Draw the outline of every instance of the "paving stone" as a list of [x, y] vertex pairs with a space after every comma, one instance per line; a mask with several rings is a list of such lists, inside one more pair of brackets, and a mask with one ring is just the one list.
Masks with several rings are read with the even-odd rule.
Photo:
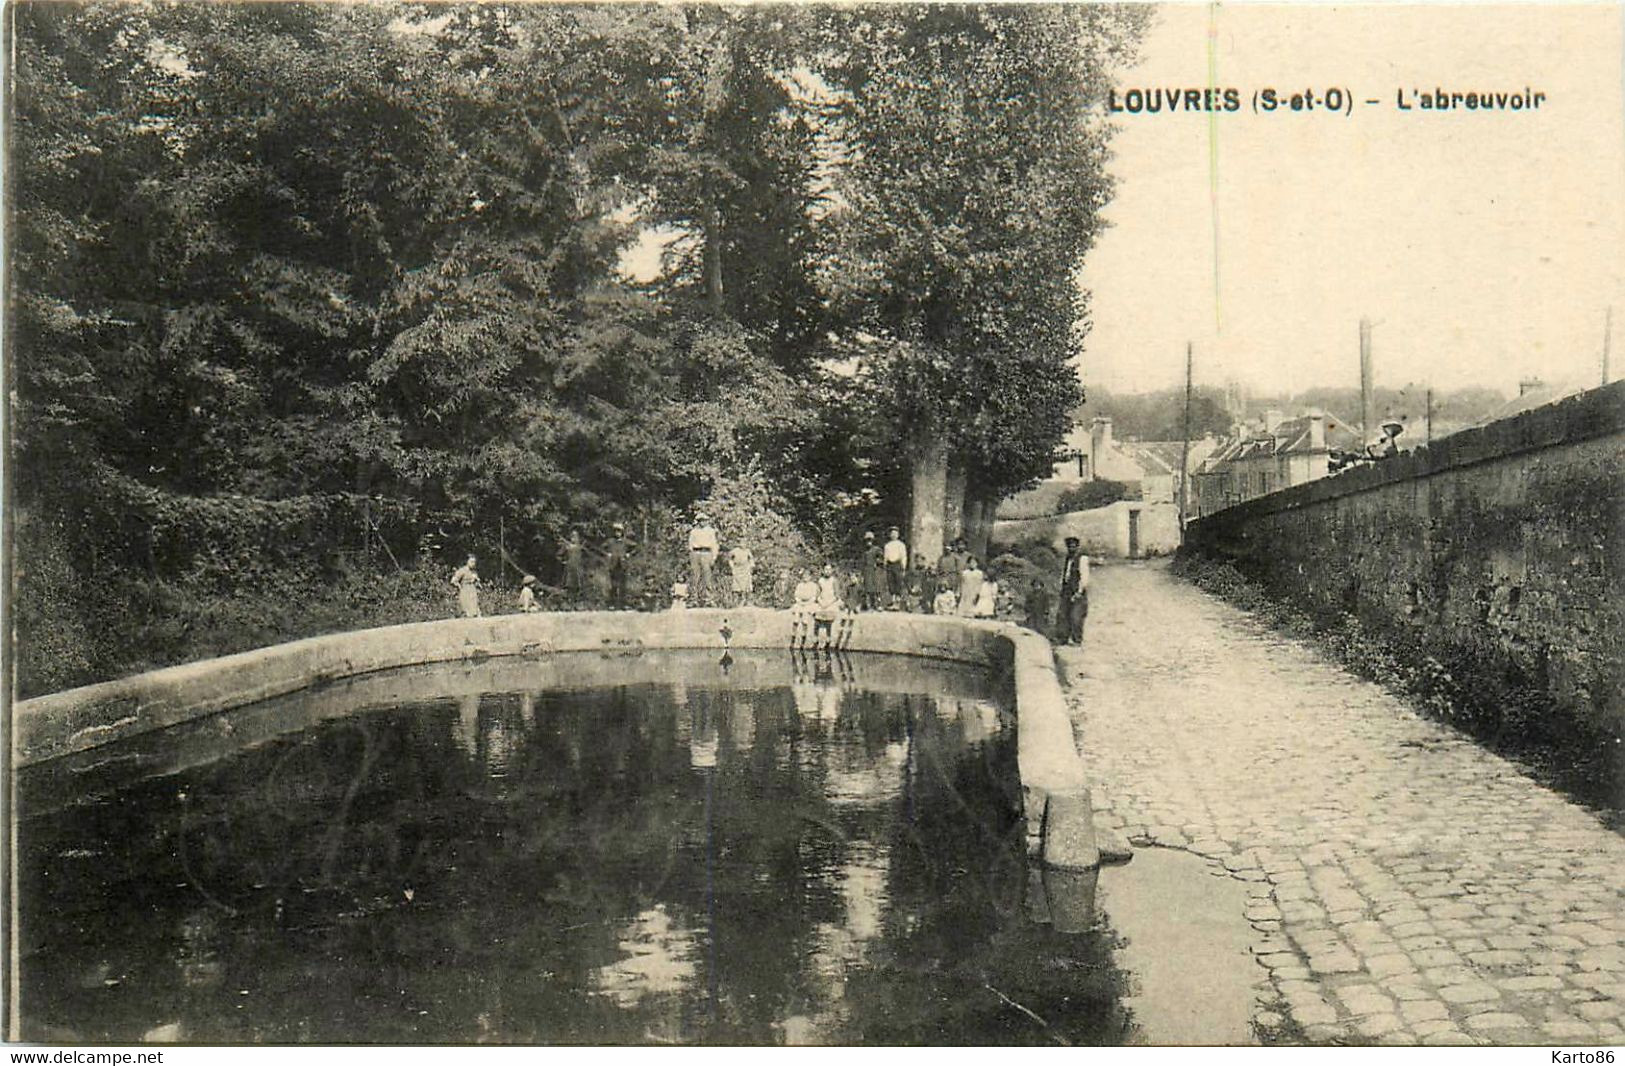
[[1581, 1021], [1544, 1022], [1541, 1027], [1542, 1031], [1552, 1038], [1560, 1040], [1567, 1040], [1588, 1041], [1595, 1035], [1595, 1028], [1592, 1024]]
[[1529, 1024], [1521, 1015], [1503, 1012], [1487, 1012], [1468, 1016], [1465, 1020], [1465, 1026], [1471, 1030], [1480, 1030], [1504, 1028], [1526, 1028]]
[[[1432, 999], [1434, 995], [1432, 991], [1420, 985], [1394, 981], [1385, 983], [1385, 991], [1396, 999], [1403, 1001], [1416, 1001]], [[1416, 975], [1404, 975], [1408, 980]]]
[[1399, 1003], [1400, 1016], [1408, 1022], [1413, 1022], [1445, 1019], [1449, 1017], [1448, 1008], [1442, 1003], [1435, 1000], [1417, 1000]]
[[1379, 976], [1389, 976], [1402, 973], [1412, 972], [1417, 968], [1410, 958], [1402, 954], [1386, 954], [1369, 957], [1365, 960], [1365, 968], [1369, 973]]
[[1383, 1013], [1370, 1015], [1356, 1020], [1354, 1029], [1365, 1037], [1377, 1038], [1388, 1035], [1403, 1029], [1403, 1023], [1397, 1015], [1390, 1013]]
[[1555, 976], [1520, 976], [1495, 979], [1493, 983], [1504, 991], [1519, 992], [1546, 990], [1557, 990], [1564, 987], [1562, 979]]
[[1357, 1016], [1393, 1012], [1395, 1008], [1393, 1001], [1369, 985], [1339, 988], [1336, 992], [1336, 996], [1350, 1014]]
[[1464, 961], [1461, 956], [1452, 950], [1444, 949], [1418, 951], [1411, 956], [1418, 966], [1426, 968], [1460, 967]]
[[1323, 974], [1352, 973], [1361, 970], [1360, 958], [1351, 952], [1342, 952], [1329, 952], [1310, 955], [1308, 963], [1312, 973]]
[[1574, 1009], [1576, 1014], [1589, 1021], [1596, 1022], [1605, 1022], [1617, 1019], [1625, 1015], [1625, 1006], [1616, 1001], [1608, 1000], [1577, 1003]]
[[1469, 962], [1478, 967], [1504, 970], [1521, 968], [1527, 964], [1527, 958], [1523, 953], [1515, 951], [1490, 950], [1486, 951], [1471, 952], [1467, 956]]
[[1306, 1026], [1334, 1023], [1337, 1017], [1336, 1012], [1329, 1004], [1321, 1003], [1294, 1003], [1289, 1006], [1294, 1019], [1301, 1025]]
[[1475, 1046], [1478, 1042], [1467, 1034], [1453, 1028], [1443, 1028], [1421, 1037], [1421, 1042], [1428, 1046]]
[[1447, 1002], [1455, 1004], [1465, 1004], [1495, 1000], [1500, 998], [1500, 992], [1489, 984], [1480, 982], [1443, 987], [1438, 990], [1439, 997]]
[[1592, 971], [1601, 970], [1611, 972], [1625, 971], [1625, 948], [1613, 946], [1591, 948], [1577, 953], [1574, 958], [1575, 965], [1582, 970]]
[[1551, 949], [1568, 950], [1578, 950], [1584, 947], [1584, 943], [1576, 938], [1562, 935], [1546, 935], [1535, 937], [1536, 941], [1540, 946]]

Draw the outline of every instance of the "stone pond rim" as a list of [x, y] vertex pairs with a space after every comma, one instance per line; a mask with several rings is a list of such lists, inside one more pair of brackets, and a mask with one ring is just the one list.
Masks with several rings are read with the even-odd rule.
[[[347, 678], [421, 664], [476, 662], [495, 657], [550, 657], [569, 653], [636, 654], [645, 651], [723, 651], [726, 620], [726, 646], [734, 650], [783, 650], [790, 644], [791, 621], [788, 613], [760, 608], [704, 609], [662, 613], [596, 612], [520, 614], [414, 623], [318, 636], [18, 701], [12, 711], [13, 767], [22, 767]], [[1047, 638], [1007, 623], [878, 612], [859, 616], [845, 650], [949, 661], [1013, 673], [1018, 763], [1027, 822], [1029, 852], [1056, 869], [1091, 869], [1099, 864], [1086, 778]]]

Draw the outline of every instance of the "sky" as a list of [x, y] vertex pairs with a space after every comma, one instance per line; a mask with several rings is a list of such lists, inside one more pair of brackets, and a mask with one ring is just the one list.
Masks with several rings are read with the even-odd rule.
[[[1197, 384], [1238, 383], [1269, 392], [1358, 385], [1359, 319], [1372, 319], [1374, 376], [1378, 386], [1491, 387], [1513, 396], [1522, 376], [1590, 386], [1599, 383], [1606, 311], [1613, 306], [1611, 379], [1620, 378], [1625, 350], [1625, 5], [1295, 7], [1193, 4], [1160, 6], [1137, 63], [1119, 76], [1120, 95], [1132, 88], [1234, 86], [1242, 107], [1234, 113], [1115, 113], [1112, 171], [1120, 184], [1104, 215], [1111, 224], [1083, 264], [1082, 283], [1091, 292], [1092, 324], [1081, 368], [1085, 384], [1131, 392], [1177, 385], [1183, 380], [1186, 342], [1193, 343]], [[1538, 110], [1425, 112], [1411, 92], [1536, 90], [1547, 94]], [[1252, 94], [1271, 86], [1282, 92], [1346, 88], [1356, 101], [1352, 114], [1252, 110]], [[1413, 111], [1396, 108], [1397, 91], [1405, 90]]]

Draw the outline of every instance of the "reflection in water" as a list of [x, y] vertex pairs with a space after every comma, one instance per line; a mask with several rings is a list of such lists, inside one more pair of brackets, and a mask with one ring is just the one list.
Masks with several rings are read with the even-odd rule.
[[127, 1041], [157, 1031], [205, 1042], [918, 1043], [1118, 1042], [1128, 1030], [1108, 934], [1082, 905], [1058, 921], [1029, 894], [1011, 723], [991, 685], [931, 669], [917, 684], [958, 693], [941, 699], [865, 687], [863, 666], [840, 654], [788, 657], [774, 665], [743, 655], [725, 680], [715, 660], [686, 666], [664, 681], [569, 691], [476, 691], [463, 667], [460, 693], [323, 721], [161, 778], [106, 785], [81, 804], [24, 818], [21, 831], [22, 1029], [33, 1038]]
[[641, 1005], [646, 997], [679, 993], [693, 982], [697, 972], [694, 935], [675, 924], [662, 903], [635, 916], [621, 932], [617, 947], [622, 956], [614, 962], [598, 968], [594, 975], [596, 991], [613, 999], [622, 1007], [631, 1008]]

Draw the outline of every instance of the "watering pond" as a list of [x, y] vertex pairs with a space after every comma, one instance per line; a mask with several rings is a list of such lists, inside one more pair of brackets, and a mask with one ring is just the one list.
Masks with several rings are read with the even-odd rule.
[[892, 656], [747, 653], [728, 663], [692, 652], [410, 668], [344, 681], [32, 766], [18, 773], [19, 1035], [37, 1041], [865, 1044], [1118, 1043], [1136, 1039], [1118, 938], [1094, 908], [1094, 875], [1040, 871], [1026, 859], [1009, 684], [975, 668]]

